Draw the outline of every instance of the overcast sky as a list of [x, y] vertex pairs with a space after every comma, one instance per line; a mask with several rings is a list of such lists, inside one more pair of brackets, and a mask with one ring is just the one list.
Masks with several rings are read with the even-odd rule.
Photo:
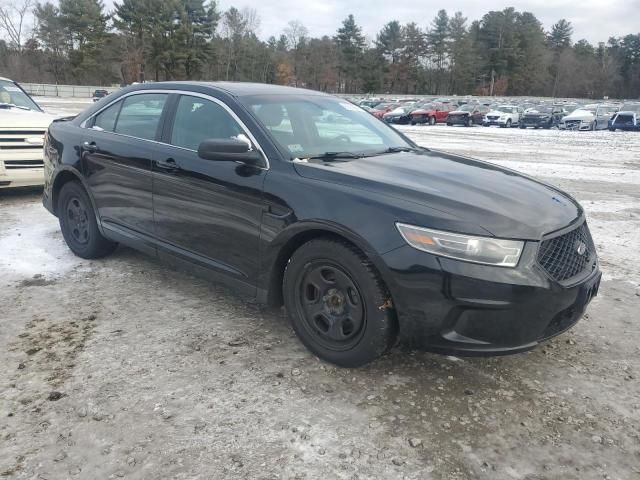
[[239, 0], [219, 0], [220, 10], [226, 10], [229, 6], [255, 8], [261, 20], [259, 35], [263, 39], [271, 35], [278, 36], [290, 20], [299, 20], [309, 29], [311, 36], [333, 35], [344, 18], [350, 13], [354, 14], [357, 23], [362, 26], [365, 33], [372, 41], [384, 23], [395, 19], [403, 23], [414, 21], [422, 27], [428, 26], [438, 10], [444, 8], [451, 14], [456, 11], [462, 11], [469, 21], [481, 18], [488, 10], [501, 10], [511, 5], [519, 11], [531, 11], [542, 22], [546, 30], [560, 18], [567, 18], [574, 26], [574, 41], [584, 38], [595, 44], [599, 41], [605, 41], [611, 36], [619, 36], [631, 33], [640, 33], [640, 0], [518, 0], [506, 1], [450, 0], [444, 1], [420, 0]]

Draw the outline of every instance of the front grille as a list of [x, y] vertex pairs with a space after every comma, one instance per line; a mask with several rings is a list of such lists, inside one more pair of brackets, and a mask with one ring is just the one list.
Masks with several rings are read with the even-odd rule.
[[39, 168], [43, 167], [42, 151], [43, 147], [42, 142], [46, 129], [15, 129], [15, 127], [11, 129], [0, 129], [0, 162], [3, 162], [5, 169], [9, 170]]
[[487, 116], [488, 119], [494, 121], [499, 119], [501, 117], [497, 116]]
[[542, 241], [538, 251], [538, 263], [553, 279], [559, 282], [566, 282], [586, 271], [590, 271], [595, 266], [596, 258], [595, 248], [586, 222], [569, 232], [559, 236]]
[[9, 170], [12, 169], [43, 168], [44, 164], [42, 159], [38, 160], [5, 160], [4, 163], [5, 169]]
[[581, 120], [566, 120], [565, 123], [566, 128], [568, 129], [572, 129], [579, 128], [581, 124]]

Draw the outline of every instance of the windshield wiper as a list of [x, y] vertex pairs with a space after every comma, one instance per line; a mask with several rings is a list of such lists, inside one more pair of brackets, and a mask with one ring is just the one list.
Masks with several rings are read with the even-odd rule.
[[331, 161], [339, 159], [346, 159], [344, 158], [355, 159], [362, 158], [364, 155], [351, 152], [347, 151], [329, 151], [321, 154], [306, 157], [307, 160], [314, 159], [319, 159], [325, 161]]
[[381, 155], [391, 153], [410, 152], [414, 152], [418, 150], [418, 149], [412, 147], [396, 146], [394, 147], [390, 147], [383, 151], [375, 153], [375, 155]]
[[7, 109], [12, 108], [16, 108], [26, 110], [31, 110], [31, 109], [27, 107], [9, 103], [0, 102], [0, 108], [4, 108]]

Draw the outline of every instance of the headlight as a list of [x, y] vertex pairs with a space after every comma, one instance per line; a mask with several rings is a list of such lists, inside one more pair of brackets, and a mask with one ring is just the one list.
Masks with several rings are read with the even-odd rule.
[[497, 266], [516, 267], [524, 246], [524, 242], [486, 237], [479, 237], [434, 230], [400, 223], [396, 223], [397, 228], [406, 242], [416, 249], [440, 256], [466, 261]]

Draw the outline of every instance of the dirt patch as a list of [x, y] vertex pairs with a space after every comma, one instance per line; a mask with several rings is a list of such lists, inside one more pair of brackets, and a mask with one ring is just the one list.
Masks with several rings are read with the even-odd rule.
[[52, 285], [56, 283], [56, 280], [50, 279], [46, 279], [42, 274], [36, 274], [30, 279], [23, 280], [17, 285], [20, 287], [44, 286]]

